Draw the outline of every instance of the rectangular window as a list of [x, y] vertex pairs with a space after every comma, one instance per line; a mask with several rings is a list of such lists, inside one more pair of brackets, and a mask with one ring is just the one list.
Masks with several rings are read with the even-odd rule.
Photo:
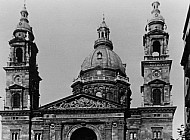
[[15, 93], [14, 95], [13, 93], [13, 108], [19, 108], [20, 106], [20, 94], [19, 93]]
[[20, 129], [15, 129], [13, 130], [14, 129], [10, 130], [11, 134], [11, 140], [19, 140], [20, 138]]
[[137, 134], [139, 134], [137, 132], [139, 131], [136, 129], [132, 129], [128, 131], [128, 136], [129, 140], [137, 140], [138, 136]]
[[35, 133], [35, 135], [34, 140], [42, 140], [42, 134], [40, 133]]
[[137, 138], [137, 133], [135, 132], [130, 132], [130, 140], [133, 140]]
[[164, 128], [160, 127], [156, 127], [152, 128], [152, 135], [153, 139], [160, 139], [158, 140], [162, 139], [162, 129]]
[[42, 140], [42, 131], [37, 131], [39, 130], [35, 131], [34, 129], [34, 140]]

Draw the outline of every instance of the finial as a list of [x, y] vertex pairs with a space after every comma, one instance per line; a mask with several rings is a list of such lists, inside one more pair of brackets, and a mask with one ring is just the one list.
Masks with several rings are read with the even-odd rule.
[[26, 9], [26, 0], [24, 0], [24, 9]]
[[158, 6], [161, 4], [157, 1], [156, 1], [152, 3], [152, 5], [154, 9], [158, 9]]
[[151, 13], [153, 14], [154, 13], [160, 13], [160, 9], [159, 11], [158, 6], [161, 4], [157, 1], [153, 2], [152, 5], [153, 9]]
[[105, 16], [103, 12], [103, 22], [105, 22]]
[[20, 12], [21, 14], [21, 19], [27, 19], [28, 13], [26, 7], [26, 0], [24, 0], [24, 6]]
[[107, 27], [105, 20], [105, 16], [103, 12], [103, 20], [100, 26], [101, 27]]

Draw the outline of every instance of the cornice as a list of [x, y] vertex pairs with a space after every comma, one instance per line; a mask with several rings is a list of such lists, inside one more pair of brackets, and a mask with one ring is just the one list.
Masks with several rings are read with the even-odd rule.
[[160, 107], [162, 106], [158, 107], [139, 107], [138, 110], [142, 113], [152, 113], [156, 112], [165, 113], [173, 113], [174, 114], [177, 107], [178, 106], [172, 106], [166, 107], [168, 106]]
[[3, 67], [4, 70], [9, 71], [16, 71], [23, 70], [28, 71], [29, 70], [29, 66], [6, 66], [8, 67]]
[[26, 116], [30, 114], [30, 110], [6, 110], [4, 111], [0, 111], [0, 115], [3, 116]]

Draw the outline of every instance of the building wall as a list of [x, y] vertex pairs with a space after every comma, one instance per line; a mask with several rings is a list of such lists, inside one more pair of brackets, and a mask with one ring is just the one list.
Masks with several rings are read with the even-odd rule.
[[183, 33], [183, 38], [182, 36], [184, 43], [184, 49], [181, 61], [181, 66], [183, 67], [184, 73], [184, 95], [185, 99], [183, 100], [185, 100], [184, 115], [184, 123], [187, 124], [190, 122], [190, 115], [189, 117], [190, 111], [190, 85], [189, 87], [190, 81], [189, 82], [190, 74], [190, 37], [189, 33], [190, 29], [190, 22], [189, 24], [190, 16], [190, 5], [187, 13], [187, 14], [185, 23]]
[[[123, 140], [124, 132], [124, 117], [123, 113], [101, 113], [97, 111], [95, 114], [89, 113], [76, 113], [72, 114], [68, 113], [47, 113], [41, 116], [32, 118], [32, 140], [34, 140], [35, 135], [38, 133], [42, 134], [41, 138], [44, 140], [50, 139], [51, 140], [69, 140], [74, 132], [80, 128], [84, 128], [83, 127], [91, 129], [96, 135], [98, 140]], [[133, 108], [132, 115], [127, 121], [127, 131], [126, 136], [128, 140], [131, 137], [130, 134], [135, 132], [137, 140], [143, 140], [147, 138], [153, 139], [153, 130], [157, 129], [161, 131], [161, 140], [167, 140], [171, 138], [172, 134], [172, 129], [173, 113], [170, 111], [157, 112], [158, 109], [150, 112], [148, 107], [147, 110], [142, 111], [141, 108]], [[29, 120], [28, 116], [4, 116], [2, 119], [2, 129], [3, 135], [2, 140], [11, 140], [11, 132], [19, 132], [20, 139], [24, 140], [28, 140], [28, 130], [29, 126], [28, 120]]]

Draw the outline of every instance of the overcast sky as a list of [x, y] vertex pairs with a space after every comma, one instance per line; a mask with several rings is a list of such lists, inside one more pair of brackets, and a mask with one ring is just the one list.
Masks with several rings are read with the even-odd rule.
[[[40, 84], [41, 105], [54, 101], [72, 94], [70, 86], [74, 78], [78, 76], [83, 61], [93, 49], [94, 42], [98, 36], [96, 31], [102, 21], [102, 16], [104, 12], [106, 22], [111, 31], [110, 37], [114, 45], [114, 51], [119, 55], [122, 60], [122, 62], [127, 64], [127, 68], [126, 72], [130, 80], [132, 92], [132, 107], [136, 107], [141, 106], [141, 100], [140, 86], [143, 85], [143, 79], [141, 76], [141, 68], [140, 64], [143, 59], [143, 51], [142, 38], [145, 33], [145, 28], [147, 21], [151, 16], [152, 7], [151, 5], [154, 0], [26, 0], [26, 6], [29, 13], [29, 21], [35, 36], [35, 41], [39, 49], [37, 61], [38, 62], [40, 75], [43, 80]], [[165, 18], [167, 26], [167, 32], [169, 33], [170, 37], [169, 43], [170, 57], [173, 61], [171, 72], [171, 84], [173, 85], [172, 94], [173, 104], [177, 106], [177, 108], [174, 119], [174, 137], [177, 136], [176, 130], [183, 122], [183, 71], [180, 62], [184, 46], [182, 38], [182, 33], [187, 13], [189, 2], [189, 0], [158, 0], [161, 4], [159, 8], [161, 11], [161, 15]], [[5, 72], [2, 67], [5, 66], [8, 59], [9, 51], [8, 41], [12, 38], [12, 34], [18, 23], [20, 18], [20, 11], [23, 6], [24, 0], [0, 0], [0, 59], [0, 96], [5, 97]], [[1, 108], [4, 101], [0, 101]]]

